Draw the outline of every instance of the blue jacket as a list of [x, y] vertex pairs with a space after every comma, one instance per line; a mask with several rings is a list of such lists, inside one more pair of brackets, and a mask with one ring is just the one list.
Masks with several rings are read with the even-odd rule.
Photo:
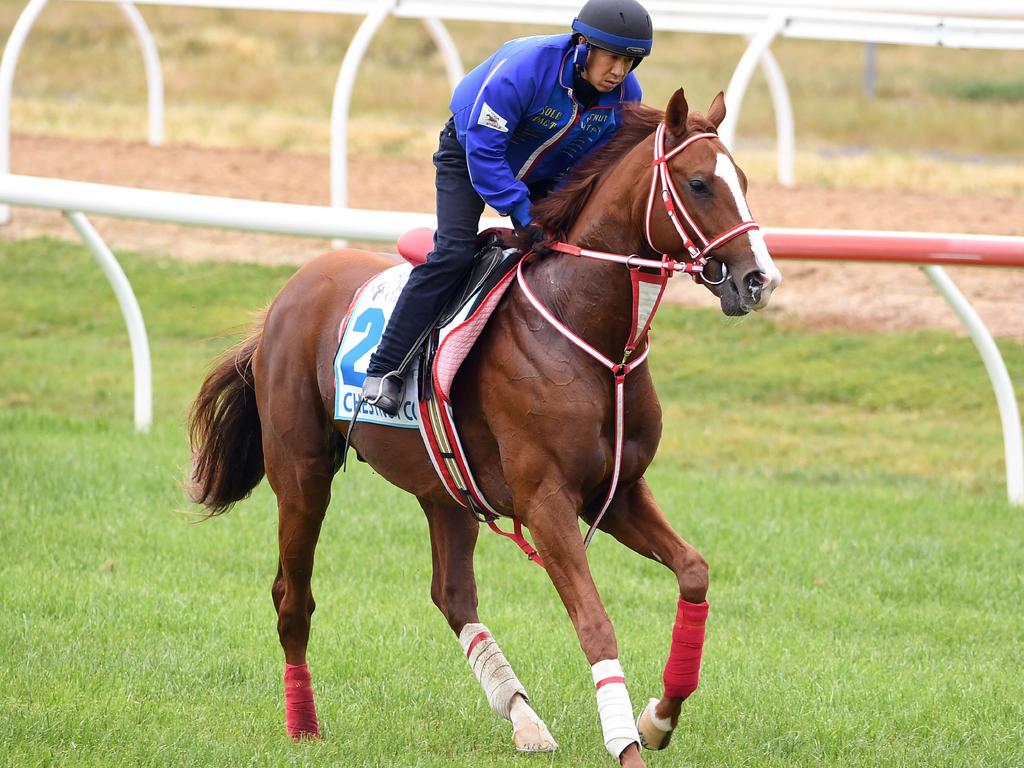
[[573, 34], [521, 38], [509, 42], [463, 78], [455, 90], [450, 104], [458, 139], [465, 149], [472, 184], [487, 204], [503, 215], [511, 215], [517, 226], [530, 222], [528, 184], [560, 176], [588, 152], [607, 141], [619, 126], [617, 107], [623, 101], [640, 101], [643, 92], [632, 71], [615, 91], [600, 94], [596, 105], [585, 111], [573, 97], [573, 70], [576, 59], [585, 56], [585, 46], [572, 46]]

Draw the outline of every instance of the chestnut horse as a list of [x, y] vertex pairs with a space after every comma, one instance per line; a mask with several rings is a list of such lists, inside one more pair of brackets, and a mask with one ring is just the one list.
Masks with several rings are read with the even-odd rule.
[[[708, 573], [705, 558], [675, 532], [656, 503], [643, 475], [655, 455], [662, 429], [661, 410], [646, 362], [641, 361], [625, 380], [621, 423], [609, 370], [551, 324], [554, 316], [609, 361], [623, 359], [623, 342], [636, 330], [631, 273], [637, 267], [557, 253], [527, 260], [522, 277], [549, 314], [542, 314], [518, 282], [511, 285], [454, 382], [451, 397], [462, 442], [483, 494], [496, 510], [527, 527], [591, 663], [606, 747], [623, 765], [642, 766], [639, 745], [662, 748], [676, 725], [683, 700], [696, 689], [707, 606]], [[279, 568], [272, 589], [285, 661], [286, 724], [293, 739], [319, 735], [306, 657], [314, 601], [310, 585], [315, 550], [348, 423], [333, 419], [338, 325], [360, 285], [395, 262], [368, 252], [344, 250], [321, 256], [299, 269], [273, 301], [258, 331], [220, 359], [203, 384], [189, 417], [193, 460], [190, 494], [215, 515], [249, 494], [265, 473], [277, 498], [279, 513]], [[764, 307], [781, 279], [744, 201], [745, 178], [716, 134], [726, 112], [721, 92], [705, 116], [690, 113], [682, 89], [673, 94], [665, 112], [637, 105], [625, 109], [621, 130], [533, 211], [545, 229], [571, 245], [673, 265], [706, 261], [701, 281], [718, 297], [724, 313], [735, 316]], [[512, 721], [514, 743], [520, 751], [551, 751], [557, 746], [495, 640], [478, 618], [473, 556], [480, 523], [442, 487], [417, 431], [360, 422], [352, 432], [352, 446], [377, 473], [417, 498], [428, 520], [433, 566], [431, 597], [459, 639], [494, 711]], [[589, 570], [578, 519], [594, 522], [610, 488], [615, 488], [598, 527], [632, 550], [669, 567], [678, 582], [679, 604], [660, 701], [651, 699], [635, 725], [620, 663], [616, 637]], [[678, 192], [655, 194], [657, 178]], [[635, 347], [646, 350], [646, 328]]]

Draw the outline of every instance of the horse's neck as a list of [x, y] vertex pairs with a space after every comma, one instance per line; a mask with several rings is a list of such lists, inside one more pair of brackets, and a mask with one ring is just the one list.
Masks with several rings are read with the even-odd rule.
[[653, 137], [638, 144], [604, 174], [567, 234], [567, 242], [596, 250], [625, 254], [650, 255], [650, 250], [646, 242], [644, 219], [651, 175], [649, 159], [653, 144]]
[[[623, 265], [568, 256], [559, 256], [542, 260], [531, 271], [530, 284], [552, 311], [580, 336], [612, 359], [619, 359], [629, 334], [632, 317], [632, 288], [627, 269]], [[649, 150], [641, 147], [623, 158], [595, 189], [566, 238], [569, 243], [596, 250], [628, 255], [648, 252], [644, 238], [641, 209], [646, 200], [648, 176], [644, 175], [641, 158]], [[642, 184], [629, 181], [643, 177]]]
[[632, 295], [630, 282], [624, 266], [599, 262], [565, 255], [558, 255], [542, 259], [529, 270], [527, 281], [542, 303], [581, 338], [610, 358], [615, 359], [621, 356], [629, 331]]

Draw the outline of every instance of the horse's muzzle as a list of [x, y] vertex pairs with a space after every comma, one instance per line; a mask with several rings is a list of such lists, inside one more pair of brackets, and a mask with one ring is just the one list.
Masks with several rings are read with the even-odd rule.
[[737, 288], [740, 294], [741, 302], [747, 311], [753, 310], [758, 311], [768, 305], [774, 289], [780, 282], [780, 278], [768, 274], [760, 270], [752, 270], [746, 274]]
[[735, 275], [721, 283], [714, 291], [718, 295], [723, 313], [728, 316], [743, 316], [752, 311], [758, 311], [767, 306], [775, 288], [781, 281], [781, 277], [776, 270], [766, 272], [759, 269], [754, 269], [744, 274], [742, 278]]

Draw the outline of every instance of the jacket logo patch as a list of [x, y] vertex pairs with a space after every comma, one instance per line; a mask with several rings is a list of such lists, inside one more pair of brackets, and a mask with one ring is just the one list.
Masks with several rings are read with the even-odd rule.
[[478, 124], [503, 133], [508, 133], [507, 120], [494, 111], [485, 101], [481, 108]]

